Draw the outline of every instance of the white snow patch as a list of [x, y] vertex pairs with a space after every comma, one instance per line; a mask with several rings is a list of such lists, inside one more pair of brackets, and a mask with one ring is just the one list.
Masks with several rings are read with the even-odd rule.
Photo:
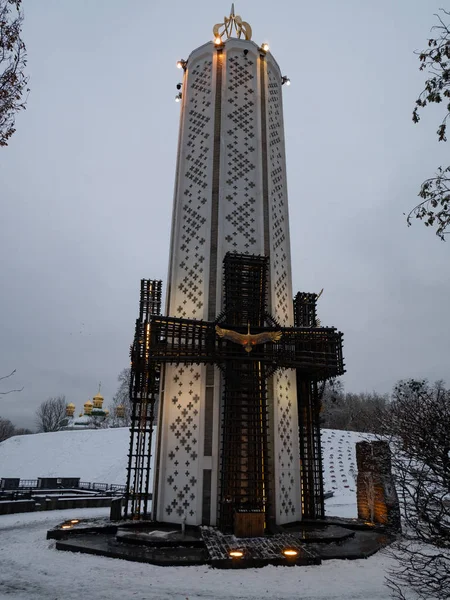
[[39, 477], [80, 477], [81, 481], [124, 485], [126, 481], [127, 458], [129, 442], [129, 428], [114, 428], [110, 429], [66, 431], [19, 436], [12, 437], [0, 444], [0, 477], [19, 477], [23, 479], [35, 479]]
[[55, 541], [45, 539], [48, 529], [67, 519], [108, 516], [108, 508], [56, 511], [0, 516], [0, 600], [79, 600], [85, 597], [94, 600], [122, 600], [132, 598], [138, 600], [258, 600], [266, 599], [283, 600], [383, 600], [389, 599], [389, 592], [384, 583], [386, 568], [392, 565], [392, 560], [381, 552], [367, 560], [349, 561], [326, 561], [321, 566], [298, 567], [280, 567], [268, 566], [262, 569], [234, 570], [217, 570], [207, 567], [161, 567], [84, 554], [55, 551]]
[[[392, 559], [381, 552], [367, 560], [351, 561], [325, 561], [321, 566], [301, 567], [268, 567], [257, 569], [220, 571], [205, 567], [162, 567], [82, 554], [55, 551], [55, 541], [46, 541], [46, 531], [60, 522], [74, 518], [109, 517], [109, 508], [99, 508], [15, 514], [0, 516], [0, 600], [78, 600], [85, 597], [94, 600], [122, 600], [129, 597], [138, 600], [260, 600], [268, 598], [275, 600], [386, 600], [390, 593], [384, 583], [386, 568], [392, 565]], [[71, 431], [16, 437], [0, 444], [0, 476], [33, 479], [39, 476], [62, 476], [79, 477], [86, 481], [124, 484], [130, 431], [125, 429]], [[367, 438], [364, 434], [330, 430], [322, 430], [325, 491], [334, 491], [335, 496], [326, 501], [327, 515], [355, 517], [356, 513], [355, 474], [356, 476], [355, 442]]]
[[[23, 479], [35, 479], [39, 477], [80, 477], [81, 481], [115, 484], [125, 484], [126, 480], [127, 457], [129, 446], [129, 428], [115, 428], [109, 429], [55, 432], [14, 437], [0, 443], [0, 477], [19, 477]], [[367, 438], [367, 434], [327, 429], [322, 429], [322, 436], [324, 476], [324, 491], [334, 491], [334, 496], [326, 501], [326, 509], [327, 515], [347, 517], [356, 517], [356, 468], [355, 443]]]

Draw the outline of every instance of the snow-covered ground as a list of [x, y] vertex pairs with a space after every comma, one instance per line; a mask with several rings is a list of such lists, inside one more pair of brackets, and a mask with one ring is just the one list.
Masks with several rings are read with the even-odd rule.
[[108, 515], [108, 509], [86, 509], [0, 516], [0, 600], [117, 600], [224, 600], [228, 599], [251, 600], [269, 599], [280, 600], [385, 600], [389, 598], [389, 592], [384, 583], [384, 573], [391, 560], [381, 552], [367, 560], [349, 561], [328, 561], [319, 566], [303, 567], [268, 567], [257, 569], [223, 571], [205, 567], [160, 567], [108, 558], [56, 551], [52, 540], [45, 539], [47, 529], [68, 518]]
[[[81, 481], [115, 484], [125, 484], [129, 438], [129, 430], [125, 428], [112, 429], [56, 432], [14, 437], [0, 443], [0, 477], [19, 477], [23, 479], [35, 479], [39, 477], [80, 477]], [[322, 433], [324, 464], [324, 491], [333, 491], [335, 496], [326, 502], [327, 513], [339, 516], [356, 517], [356, 505], [355, 482], [356, 472], [355, 443], [363, 438], [362, 434], [352, 432], [324, 429]]]
[[65, 431], [12, 437], [0, 444], [0, 477], [19, 477], [23, 479], [35, 479], [39, 477], [80, 477], [81, 481], [115, 484], [125, 484], [129, 441], [129, 428], [114, 428], [112, 429]]
[[[55, 541], [46, 541], [46, 530], [67, 519], [109, 515], [109, 508], [57, 511], [0, 516], [0, 600], [78, 600], [86, 598], [93, 600], [157, 600], [223, 600], [231, 598], [243, 600], [266, 599], [387, 600], [390, 594], [384, 583], [385, 570], [392, 560], [381, 552], [367, 560], [351, 561], [329, 561], [314, 567], [267, 567], [260, 569], [222, 571], [204, 567], [171, 568], [148, 565], [101, 557], [61, 552], [54, 550]], [[74, 476], [86, 481], [124, 484], [129, 439], [127, 429], [106, 430], [72, 431], [16, 437], [0, 443], [0, 477], [35, 478], [39, 476]], [[325, 490], [334, 492], [335, 496], [326, 502], [328, 515], [356, 517], [355, 477], [356, 473], [355, 442], [363, 438], [361, 434], [323, 429], [324, 470]]]

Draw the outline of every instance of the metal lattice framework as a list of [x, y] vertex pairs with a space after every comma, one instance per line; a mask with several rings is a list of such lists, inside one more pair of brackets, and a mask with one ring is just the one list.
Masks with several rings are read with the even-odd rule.
[[155, 280], [141, 280], [140, 304], [139, 317], [136, 322], [134, 342], [130, 350], [131, 364], [130, 397], [132, 404], [129, 455], [126, 490], [125, 519], [129, 514], [135, 519], [150, 517], [149, 502], [151, 498], [150, 486], [151, 482], [150, 477], [153, 435], [155, 416], [155, 405], [157, 401], [159, 390], [159, 364], [149, 360], [150, 346], [150, 325], [152, 317], [160, 314], [162, 282]]
[[[268, 501], [270, 496], [268, 488], [269, 476], [267, 392], [268, 370], [273, 366], [254, 357], [248, 361], [242, 360], [242, 348], [237, 347], [241, 351], [236, 358], [225, 360], [222, 425], [221, 470], [219, 505], [219, 526], [223, 532], [232, 530], [235, 511], [264, 512], [269, 510]], [[227, 254], [224, 261], [224, 310], [221, 316], [226, 322], [226, 327], [235, 330], [250, 323], [258, 328], [264, 328], [266, 316], [268, 260], [264, 257]], [[234, 353], [236, 349], [236, 343], [224, 342], [223, 346], [224, 356], [230, 351]]]
[[[316, 519], [325, 517], [324, 502], [323, 475], [320, 429], [320, 403], [318, 382], [328, 379], [331, 375], [318, 377], [314, 370], [307, 372], [297, 369], [297, 384], [298, 406], [300, 453], [301, 478], [302, 488], [302, 514], [304, 518]], [[309, 293], [298, 293], [294, 300], [294, 318], [296, 327], [316, 327], [318, 323], [316, 306], [318, 295]], [[337, 333], [341, 341], [337, 345], [340, 367], [338, 374], [343, 373], [342, 350], [342, 333]]]
[[[342, 334], [334, 328], [317, 327], [315, 294], [298, 294], [294, 302], [295, 327], [281, 327], [267, 311], [268, 258], [228, 252], [224, 260], [224, 309], [214, 322], [159, 316], [161, 283], [144, 281], [141, 285], [141, 307], [132, 354], [132, 387], [133, 411], [127, 491], [132, 517], [139, 518], [146, 515], [149, 496], [150, 456], [155, 402], [158, 390], [160, 364], [216, 364], [223, 374], [220, 488], [219, 493], [219, 527], [224, 531], [232, 530], [235, 511], [270, 512], [270, 456], [267, 405], [267, 381], [277, 369], [295, 368], [297, 372], [304, 517], [323, 517], [323, 494], [317, 382], [342, 374], [344, 370], [342, 355]], [[241, 345], [216, 336], [216, 324], [244, 335], [250, 323], [252, 333], [278, 331], [282, 334], [278, 341], [256, 345], [251, 352], [245, 352]]]
[[[341, 348], [342, 336], [335, 328], [310, 328], [298, 327], [288, 328], [278, 327], [271, 317], [265, 327], [251, 327], [252, 334], [268, 330], [281, 331], [283, 335], [280, 340], [254, 349], [251, 354], [244, 354], [241, 347], [217, 338], [215, 328], [218, 322], [196, 321], [171, 317], [154, 317], [151, 321], [151, 352], [148, 360], [155, 363], [188, 364], [219, 364], [225, 361], [234, 359], [243, 362], [253, 362], [256, 358], [266, 365], [271, 365], [277, 368], [295, 368], [309, 375], [313, 375], [319, 380], [332, 376], [331, 372], [342, 372], [342, 352]], [[238, 325], [231, 324], [226, 321], [219, 321], [221, 326], [234, 328], [236, 332], [247, 333], [247, 323]]]

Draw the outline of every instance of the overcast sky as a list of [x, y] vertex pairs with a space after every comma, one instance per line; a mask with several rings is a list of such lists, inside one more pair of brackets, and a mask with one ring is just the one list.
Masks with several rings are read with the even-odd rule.
[[[128, 0], [24, 0], [25, 20], [24, 37], [27, 47], [31, 90], [27, 110], [17, 117], [17, 131], [6, 149], [0, 149], [0, 185], [1, 213], [0, 375], [18, 369], [11, 386], [24, 388], [23, 392], [0, 397], [0, 415], [21, 426], [33, 426], [35, 409], [46, 397], [63, 394], [81, 410], [84, 402], [95, 394], [100, 380], [107, 405], [116, 389], [118, 372], [129, 364], [128, 349], [133, 336], [141, 278], [166, 279], [179, 113], [174, 99], [180, 74], [174, 63], [212, 38], [212, 26], [229, 14], [230, 3], [207, 0]], [[419, 125], [413, 126], [410, 113], [425, 80], [414, 51], [424, 47], [441, 0], [277, 0], [245, 0], [235, 3], [236, 13], [251, 24], [256, 43], [266, 42], [293, 85], [283, 88], [287, 151], [294, 290], [313, 292], [326, 288], [318, 306], [323, 325], [334, 325], [344, 332], [345, 390], [389, 392], [397, 379], [411, 377], [450, 378], [449, 246], [418, 222], [408, 230], [403, 213], [413, 207], [420, 184], [440, 164], [449, 164], [449, 146], [436, 141], [439, 112], [425, 112]]]

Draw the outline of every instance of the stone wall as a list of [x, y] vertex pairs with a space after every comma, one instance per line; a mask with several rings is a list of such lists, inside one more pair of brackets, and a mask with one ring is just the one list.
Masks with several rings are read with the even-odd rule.
[[399, 503], [392, 474], [391, 454], [389, 444], [383, 441], [376, 441], [370, 442], [364, 441], [356, 443], [356, 457], [358, 470], [357, 483], [357, 496], [358, 518], [372, 523], [384, 525], [395, 531], [401, 530]]

